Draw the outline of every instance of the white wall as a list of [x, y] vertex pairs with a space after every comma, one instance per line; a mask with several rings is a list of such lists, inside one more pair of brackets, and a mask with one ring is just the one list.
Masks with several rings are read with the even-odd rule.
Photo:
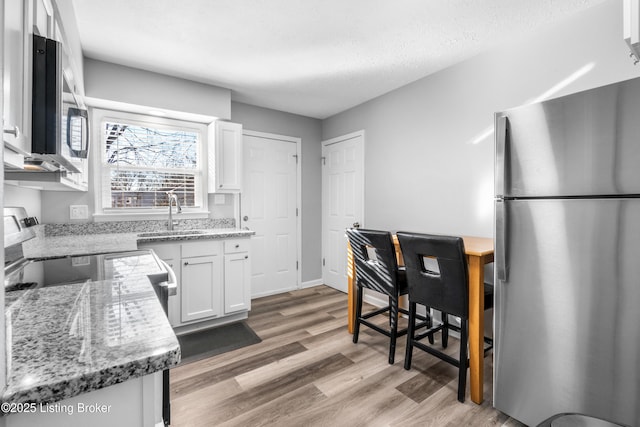
[[321, 150], [321, 124], [320, 120], [236, 102], [231, 102], [231, 117], [232, 121], [243, 124], [244, 129], [302, 138], [301, 154], [302, 186], [301, 216], [302, 220], [302, 255], [301, 266], [303, 282], [320, 279], [322, 275], [321, 268], [321, 170], [320, 166]]
[[[529, 102], [556, 88], [553, 97], [640, 76], [640, 66], [633, 66], [622, 38], [622, 0], [612, 0], [570, 18], [563, 23], [482, 54], [323, 121], [323, 140], [361, 129], [366, 131], [365, 154], [365, 226], [373, 228], [485, 236], [493, 235], [493, 113]], [[572, 76], [580, 76], [574, 81], [566, 82]]]

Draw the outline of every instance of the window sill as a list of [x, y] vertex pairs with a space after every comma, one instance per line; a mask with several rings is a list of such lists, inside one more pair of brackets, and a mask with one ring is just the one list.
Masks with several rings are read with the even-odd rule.
[[[93, 215], [94, 221], [97, 222], [122, 221], [149, 220], [168, 220], [168, 211], [164, 211], [162, 212], [129, 212], [97, 213]], [[178, 214], [173, 212], [173, 220], [194, 219], [205, 219], [209, 218], [210, 211], [202, 211], [184, 212]]]

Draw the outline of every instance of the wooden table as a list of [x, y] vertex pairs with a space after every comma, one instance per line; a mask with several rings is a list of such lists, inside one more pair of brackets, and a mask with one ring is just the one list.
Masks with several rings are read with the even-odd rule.
[[[473, 237], [463, 236], [464, 243], [469, 267], [469, 352], [470, 374], [470, 388], [471, 400], [480, 405], [483, 400], [483, 386], [484, 374], [483, 369], [484, 349], [484, 265], [493, 262], [494, 258], [493, 238]], [[348, 327], [349, 333], [353, 333], [355, 318], [355, 305], [356, 301], [355, 282], [355, 266], [353, 262], [353, 256], [350, 245], [348, 244], [347, 256], [348, 296]], [[394, 237], [399, 263], [403, 264], [402, 254], [396, 237]]]

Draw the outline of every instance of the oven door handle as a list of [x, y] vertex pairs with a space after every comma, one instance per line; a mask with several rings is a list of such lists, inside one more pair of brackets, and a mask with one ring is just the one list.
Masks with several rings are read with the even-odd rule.
[[175, 296], [177, 293], [177, 278], [175, 273], [172, 268], [168, 263], [161, 259], [159, 259], [160, 263], [164, 266], [169, 276], [169, 280], [167, 282], [168, 296]]

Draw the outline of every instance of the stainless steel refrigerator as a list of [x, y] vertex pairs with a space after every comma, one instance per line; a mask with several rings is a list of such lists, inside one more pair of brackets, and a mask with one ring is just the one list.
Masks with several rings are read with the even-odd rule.
[[546, 425], [589, 425], [596, 420], [627, 426], [640, 426], [640, 79], [634, 79], [535, 104], [496, 113], [495, 213], [495, 290], [494, 407], [529, 426]]

